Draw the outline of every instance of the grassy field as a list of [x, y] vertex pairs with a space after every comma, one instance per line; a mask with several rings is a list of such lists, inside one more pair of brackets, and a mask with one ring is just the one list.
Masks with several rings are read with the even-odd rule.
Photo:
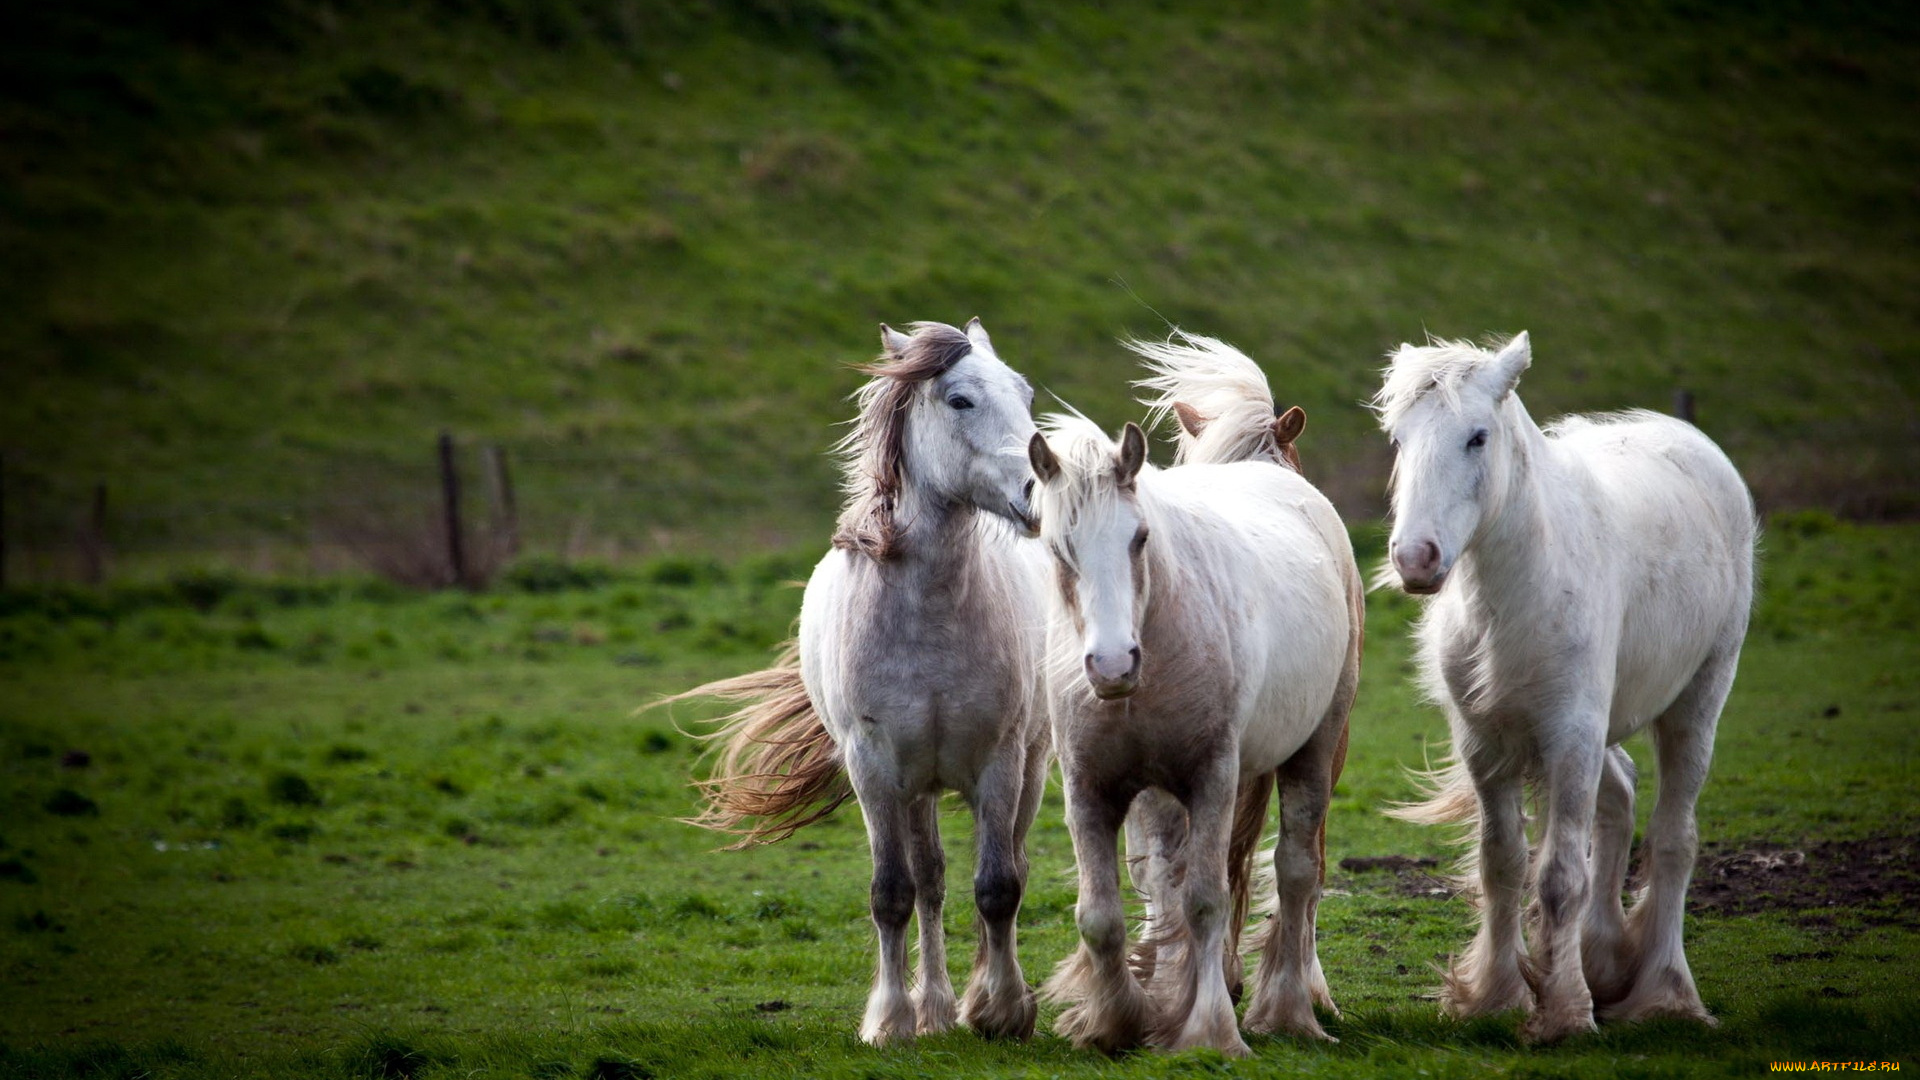
[[614, 536], [641, 553], [718, 546], [741, 553], [811, 542], [831, 513], [834, 476], [818, 454], [854, 383], [840, 365], [872, 355], [877, 320], [986, 318], [1009, 362], [1111, 425], [1130, 415], [1116, 335], [1161, 332], [1161, 317], [1239, 343], [1271, 370], [1281, 398], [1310, 410], [1309, 462], [1346, 508], [1377, 516], [1385, 453], [1360, 409], [1384, 350], [1419, 335], [1533, 331], [1538, 359], [1526, 390], [1537, 414], [1636, 405], [1665, 409], [1682, 385], [1770, 505], [1820, 505], [1875, 514], [1914, 510], [1920, 225], [1911, 180], [1920, 155], [1920, 39], [1897, 7], [1862, 3], [1633, 3], [1594, 10], [1531, 0], [1254, 4], [860, 4], [845, 0], [535, 0], [147, 5], [85, 0], [33, 9], [0, 48], [0, 361], [10, 373], [0, 423], [13, 527], [63, 545], [92, 481], [107, 480], [118, 549], [272, 537], [306, 543], [312, 506], [393, 482], [380, 469], [427, 467], [434, 430], [505, 443], [519, 455], [527, 530], [553, 546], [571, 529]]
[[[1334, 870], [1322, 910], [1322, 954], [1344, 1015], [1328, 1024], [1338, 1046], [1257, 1041], [1255, 1061], [1232, 1065], [1204, 1053], [1100, 1060], [1045, 1034], [1026, 1045], [987, 1044], [963, 1032], [878, 1052], [853, 1039], [871, 965], [864, 842], [857, 816], [846, 811], [781, 847], [716, 854], [713, 837], [683, 824], [697, 749], [664, 715], [632, 711], [658, 694], [761, 663], [794, 614], [809, 554], [722, 564], [675, 558], [616, 572], [532, 564], [489, 593], [418, 596], [373, 584], [277, 584], [204, 576], [148, 588], [3, 593], [0, 652], [0, 1076], [797, 1076], [1290, 1074], [1582, 1076], [1755, 1075], [1771, 1060], [1905, 1060], [1920, 1052], [1920, 873], [1911, 789], [1920, 676], [1913, 646], [1920, 605], [1914, 526], [1859, 527], [1804, 513], [1772, 523], [1764, 591], [1701, 810], [1706, 853], [1687, 937], [1703, 995], [1724, 1026], [1617, 1028], [1549, 1050], [1520, 1049], [1511, 1020], [1444, 1023], [1420, 994], [1435, 982], [1429, 965], [1465, 941], [1468, 911], [1430, 876], [1436, 871]], [[1380, 816], [1444, 725], [1410, 694], [1405, 629], [1412, 602], [1376, 594], [1350, 760], [1329, 827], [1331, 858], [1444, 855], [1442, 837]], [[1056, 793], [1035, 828], [1033, 881], [1021, 917], [1023, 963], [1037, 980], [1072, 944], [1071, 854]], [[955, 869], [947, 913], [957, 979], [970, 952], [969, 874]], [[969, 860], [964, 812], [946, 817], [955, 868]]]

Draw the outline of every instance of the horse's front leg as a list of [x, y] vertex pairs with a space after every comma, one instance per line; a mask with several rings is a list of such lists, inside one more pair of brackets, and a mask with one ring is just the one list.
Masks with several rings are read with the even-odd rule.
[[938, 820], [938, 795], [924, 795], [910, 803], [907, 813], [909, 826], [908, 855], [913, 881], [919, 940], [918, 982], [913, 994], [917, 1034], [937, 1034], [951, 1029], [956, 1021], [956, 1003], [947, 966], [943, 919], [945, 888], [945, 856], [942, 848]]
[[[1522, 784], [1518, 774], [1487, 765], [1470, 753], [1465, 759], [1474, 783], [1478, 803], [1476, 860], [1481, 898], [1478, 931], [1465, 952], [1454, 959], [1446, 975], [1440, 993], [1443, 1010], [1454, 1017], [1464, 1018], [1533, 1006], [1533, 996], [1523, 973], [1521, 918], [1528, 854], [1522, 809]], [[1456, 730], [1456, 744], [1463, 742]]]
[[1119, 871], [1116, 842], [1128, 803], [1094, 790], [1063, 761], [1067, 784], [1068, 820], [1078, 871], [1076, 922], [1081, 940], [1077, 950], [1059, 965], [1042, 992], [1051, 1001], [1071, 1004], [1055, 1019], [1055, 1032], [1081, 1048], [1092, 1047], [1110, 1053], [1140, 1045], [1146, 1037], [1153, 1014], [1152, 1006], [1126, 961], [1126, 922], [1119, 889]]
[[908, 853], [909, 833], [909, 805], [883, 781], [864, 783], [856, 770], [855, 783], [867, 829], [873, 866], [869, 905], [879, 944], [876, 972], [860, 1034], [870, 1044], [883, 1045], [914, 1036], [916, 1029], [915, 1007], [907, 989], [907, 928], [914, 911], [915, 893]]
[[1593, 718], [1591, 738], [1571, 737], [1546, 761], [1543, 798], [1547, 810], [1537, 887], [1540, 919], [1535, 949], [1537, 1009], [1523, 1029], [1523, 1037], [1533, 1042], [1547, 1042], [1596, 1029], [1591, 995], [1582, 958], [1582, 936], [1593, 889], [1588, 859], [1601, 775], [1605, 762], [1604, 713]]
[[1025, 835], [1045, 779], [1045, 754], [1040, 750], [1037, 770], [1029, 759], [1030, 751], [1010, 739], [1011, 748], [1004, 750], [988, 766], [969, 798], [975, 814], [978, 854], [973, 885], [980, 939], [961, 1009], [962, 1019], [984, 1036], [1025, 1039], [1032, 1035], [1038, 1007], [1018, 962], [1016, 924], [1026, 882]]

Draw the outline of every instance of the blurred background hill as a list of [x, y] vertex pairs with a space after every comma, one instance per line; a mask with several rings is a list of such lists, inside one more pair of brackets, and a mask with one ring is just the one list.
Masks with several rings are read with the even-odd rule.
[[103, 543], [124, 572], [211, 561], [297, 574], [432, 525], [435, 433], [452, 432], [474, 519], [495, 515], [478, 451], [503, 448], [528, 549], [600, 557], [821, 546], [838, 497], [827, 448], [883, 321], [984, 319], [1007, 361], [1109, 426], [1137, 416], [1117, 335], [1164, 333], [1166, 321], [1236, 342], [1268, 370], [1280, 399], [1307, 407], [1306, 468], [1354, 516], [1378, 515], [1387, 456], [1363, 409], [1383, 353], [1402, 340], [1532, 331], [1537, 359], [1524, 387], [1533, 414], [1672, 404], [1683, 388], [1769, 507], [1816, 506], [1865, 517], [1920, 511], [1920, 22], [1898, 5], [1806, 2], [1572, 4], [1422, 0], [1265, 4], [850, 3], [843, 0], [432, 0], [246, 3], [78, 0], [19, 12], [0, 47], [0, 454], [9, 581], [70, 574], [98, 484], [107, 488]]

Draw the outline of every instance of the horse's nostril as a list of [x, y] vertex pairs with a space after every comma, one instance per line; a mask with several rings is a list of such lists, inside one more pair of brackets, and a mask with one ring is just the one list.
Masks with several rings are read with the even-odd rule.
[[1142, 655], [1138, 646], [1134, 646], [1129, 649], [1129, 655], [1133, 662], [1137, 665]]

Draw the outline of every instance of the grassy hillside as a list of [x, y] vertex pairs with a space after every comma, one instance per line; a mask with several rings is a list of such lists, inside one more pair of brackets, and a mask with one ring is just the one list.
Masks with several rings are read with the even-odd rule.
[[501, 0], [474, 8], [433, 2], [153, 6], [86, 0], [32, 12], [0, 48], [0, 359], [9, 375], [0, 433], [16, 530], [22, 494], [48, 522], [65, 522], [83, 485], [108, 477], [126, 548], [144, 531], [301, 533], [312, 504], [395, 485], [390, 467], [427, 461], [435, 429], [513, 447], [534, 528], [620, 532], [646, 547], [715, 539], [740, 548], [817, 539], [834, 501], [825, 448], [880, 320], [985, 318], [1008, 361], [1107, 423], [1132, 416], [1116, 334], [1160, 332], [1165, 319], [1237, 342], [1267, 366], [1282, 398], [1309, 408], [1308, 469], [1365, 511], [1385, 466], [1362, 410], [1381, 353], [1403, 339], [1532, 330], [1538, 359], [1524, 390], [1536, 413], [1668, 403], [1675, 386], [1697, 392], [1702, 426], [1729, 446], [1769, 501], [1912, 509], [1920, 361], [1919, 290], [1920, 36], [1897, 8], [1863, 4], [1497, 4], [1380, 0], [1211, 9], [1125, 0], [1092, 7], [1011, 1], [950, 12], [906, 0], [870, 6], [832, 0]]

